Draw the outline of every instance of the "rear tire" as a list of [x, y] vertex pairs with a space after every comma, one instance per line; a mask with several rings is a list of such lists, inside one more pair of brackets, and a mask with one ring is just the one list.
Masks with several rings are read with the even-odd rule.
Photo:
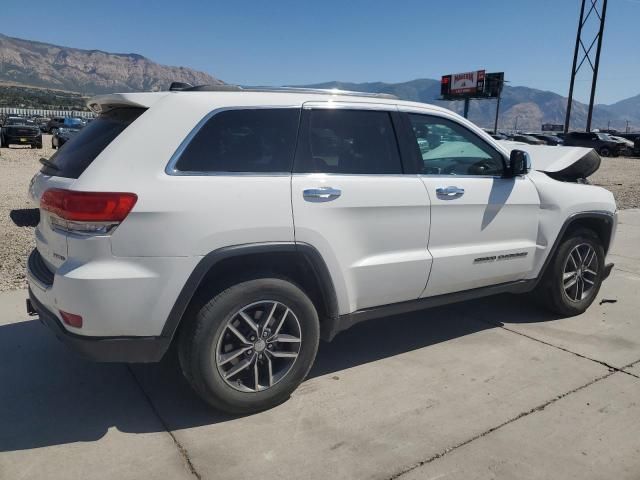
[[563, 316], [573, 316], [581, 314], [592, 304], [598, 293], [603, 280], [605, 255], [602, 243], [596, 233], [588, 229], [580, 229], [573, 232], [562, 241], [550, 262], [539, 285], [534, 292], [539, 301], [549, 310]]
[[184, 375], [196, 392], [211, 406], [230, 414], [248, 414], [271, 408], [287, 400], [309, 372], [317, 352], [319, 337], [319, 320], [314, 305], [302, 290], [288, 281], [277, 278], [261, 278], [238, 283], [214, 295], [190, 318], [186, 318], [178, 339], [179, 360]]

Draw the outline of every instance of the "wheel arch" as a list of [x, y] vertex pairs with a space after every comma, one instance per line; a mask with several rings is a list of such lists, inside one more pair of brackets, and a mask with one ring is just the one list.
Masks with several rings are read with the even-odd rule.
[[614, 213], [607, 211], [590, 211], [586, 212], [579, 212], [569, 216], [560, 229], [551, 249], [546, 257], [542, 268], [538, 276], [538, 281], [543, 277], [549, 265], [559, 246], [564, 239], [573, 232], [581, 228], [586, 228], [595, 232], [603, 243], [603, 247], [606, 255], [609, 250], [614, 236], [616, 225], [616, 217]]
[[173, 338], [178, 331], [183, 319], [190, 311], [190, 307], [197, 308], [200, 302], [208, 300], [207, 293], [250, 278], [269, 275], [290, 280], [302, 289], [309, 297], [318, 311], [322, 338], [329, 340], [333, 337], [338, 319], [338, 302], [333, 282], [326, 264], [317, 249], [307, 243], [281, 242], [236, 245], [214, 250], [203, 257], [188, 278], [171, 310], [161, 334], [162, 337]]

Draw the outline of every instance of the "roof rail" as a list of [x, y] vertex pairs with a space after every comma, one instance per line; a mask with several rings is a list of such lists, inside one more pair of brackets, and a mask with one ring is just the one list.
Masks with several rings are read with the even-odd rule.
[[177, 82], [171, 83], [170, 91], [181, 91], [186, 92], [190, 91], [211, 92], [223, 92], [227, 91], [242, 92], [259, 92], [282, 93], [308, 93], [313, 94], [336, 95], [364, 97], [394, 99], [399, 99], [395, 95], [383, 93], [374, 93], [353, 91], [337, 89], [329, 89], [296, 87], [242, 87], [237, 85], [223, 84], [218, 84], [194, 86]]

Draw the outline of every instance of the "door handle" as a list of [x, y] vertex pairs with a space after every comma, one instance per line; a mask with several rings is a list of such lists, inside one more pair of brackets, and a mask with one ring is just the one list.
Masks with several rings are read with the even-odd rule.
[[341, 190], [330, 187], [317, 187], [319, 188], [307, 189], [303, 190], [303, 197], [305, 200], [318, 202], [329, 201], [333, 200], [341, 196]]
[[461, 197], [465, 193], [465, 189], [454, 186], [449, 186], [447, 187], [440, 187], [436, 189], [436, 193], [438, 197], [445, 198]]

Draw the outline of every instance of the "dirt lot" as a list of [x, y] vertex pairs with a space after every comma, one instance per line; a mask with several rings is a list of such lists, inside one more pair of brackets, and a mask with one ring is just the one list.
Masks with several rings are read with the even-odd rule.
[[601, 168], [593, 175], [588, 179], [593, 183], [599, 185], [613, 192], [619, 209], [640, 208], [640, 158], [631, 158], [619, 157], [617, 158], [603, 158]]
[[0, 291], [26, 288], [25, 275], [25, 268], [27, 256], [35, 245], [33, 228], [37, 213], [33, 209], [37, 207], [30, 200], [27, 193], [29, 182], [32, 177], [40, 168], [39, 157], [49, 157], [55, 151], [51, 149], [51, 139], [49, 135], [43, 135], [44, 146], [42, 150], [20, 147], [4, 148], [0, 150], [0, 163], [2, 167], [2, 174], [0, 178]]
[[[43, 135], [44, 148], [41, 150], [18, 147], [0, 150], [0, 162], [4, 168], [0, 181], [0, 291], [7, 291], [26, 287], [24, 271], [27, 257], [33, 246], [33, 226], [36, 217], [35, 206], [29, 199], [27, 193], [29, 181], [40, 167], [39, 157], [49, 157], [55, 152], [51, 148], [51, 140], [49, 135]], [[614, 193], [619, 208], [640, 208], [640, 158], [621, 158], [605, 158], [599, 171], [589, 179], [594, 183], [603, 186]]]

